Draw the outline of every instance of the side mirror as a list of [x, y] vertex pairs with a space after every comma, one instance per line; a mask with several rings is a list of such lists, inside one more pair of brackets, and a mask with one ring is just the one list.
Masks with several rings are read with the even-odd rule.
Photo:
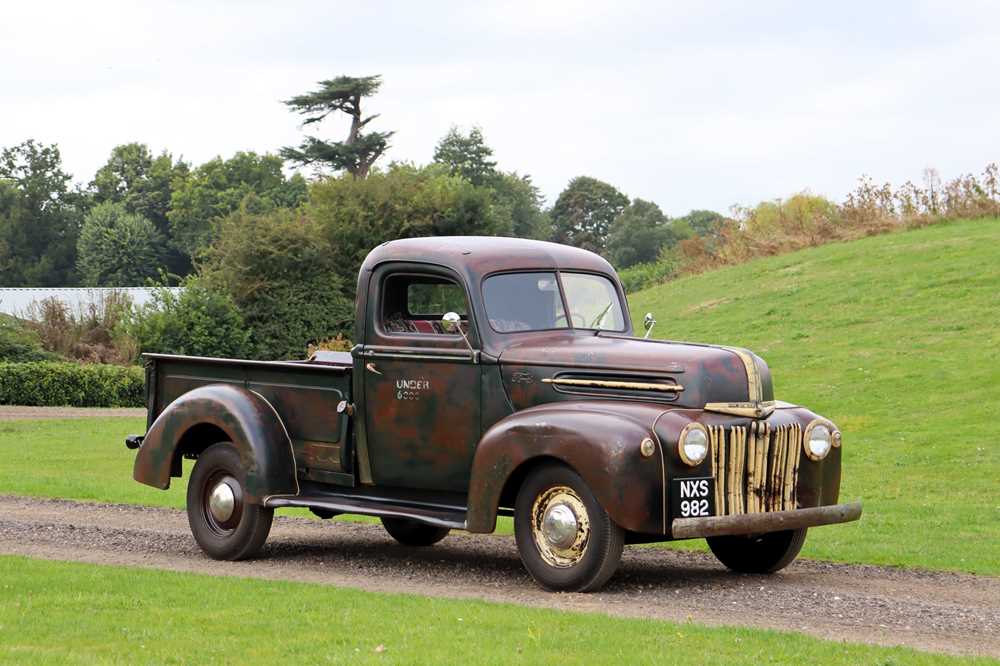
[[647, 312], [644, 317], [643, 324], [645, 332], [644, 339], [648, 338], [652, 330], [656, 323], [656, 320], [651, 312]]
[[442, 316], [441, 324], [444, 330], [449, 333], [460, 332], [461, 316], [454, 312], [448, 312]]
[[441, 324], [444, 331], [448, 333], [459, 333], [462, 337], [470, 353], [470, 357], [474, 363], [478, 363], [478, 353], [474, 349], [462, 328], [460, 315], [454, 312], [448, 312], [442, 316]]

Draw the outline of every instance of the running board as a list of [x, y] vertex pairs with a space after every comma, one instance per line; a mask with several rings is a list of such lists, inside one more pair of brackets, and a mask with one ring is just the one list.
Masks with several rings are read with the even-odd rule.
[[273, 508], [288, 507], [300, 507], [326, 509], [334, 512], [382, 517], [406, 518], [438, 527], [453, 529], [467, 529], [467, 510], [463, 507], [450, 507], [438, 505], [432, 507], [393, 502], [388, 500], [335, 494], [323, 494], [321, 495], [273, 496], [266, 499], [264, 506]]

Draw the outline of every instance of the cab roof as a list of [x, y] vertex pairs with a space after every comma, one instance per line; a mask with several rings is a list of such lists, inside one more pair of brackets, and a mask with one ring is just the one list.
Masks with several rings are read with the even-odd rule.
[[616, 276], [614, 269], [606, 260], [593, 252], [561, 244], [543, 241], [491, 236], [442, 236], [392, 240], [378, 246], [370, 252], [363, 263], [362, 270], [371, 270], [380, 264], [392, 261], [433, 264], [446, 267], [467, 278], [472, 283], [491, 273], [502, 271], [544, 269], [578, 270]]

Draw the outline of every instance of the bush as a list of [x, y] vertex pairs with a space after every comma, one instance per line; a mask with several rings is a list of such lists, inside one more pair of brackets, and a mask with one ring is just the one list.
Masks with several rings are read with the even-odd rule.
[[323, 235], [321, 227], [303, 212], [276, 210], [265, 214], [235, 213], [221, 222], [218, 241], [206, 251], [203, 278], [211, 288], [228, 295], [239, 309], [251, 334], [251, 356], [263, 359], [304, 358], [309, 343], [331, 338], [350, 329], [353, 319], [353, 303], [344, 295], [345, 289], [338, 274], [342, 258]]
[[232, 299], [224, 293], [210, 289], [195, 280], [189, 280], [180, 295], [163, 288], [154, 292], [153, 301], [135, 313], [130, 329], [142, 352], [218, 357], [242, 358], [248, 356], [251, 348], [250, 335], [243, 318]]
[[677, 262], [670, 252], [662, 252], [658, 261], [638, 264], [622, 270], [618, 274], [624, 290], [628, 294], [657, 285], [670, 280], [677, 275]]
[[77, 244], [77, 269], [84, 285], [131, 287], [140, 286], [157, 275], [165, 241], [151, 222], [140, 215], [128, 212], [123, 203], [104, 202], [98, 205], [86, 216]]
[[132, 316], [132, 301], [125, 292], [109, 292], [75, 313], [65, 302], [55, 298], [49, 298], [32, 304], [28, 309], [28, 319], [25, 323], [38, 337], [43, 348], [57, 357], [92, 363], [108, 363], [128, 365], [134, 362], [138, 354], [137, 342], [127, 333], [127, 326]]
[[677, 274], [695, 273], [727, 265], [743, 263], [757, 257], [775, 255], [836, 241], [843, 241], [955, 219], [993, 217], [1000, 215], [1000, 166], [994, 163], [987, 166], [981, 176], [967, 175], [944, 182], [933, 169], [926, 170], [922, 187], [909, 182], [895, 189], [888, 183], [878, 185], [869, 178], [862, 178], [857, 188], [839, 205], [823, 197], [803, 192], [786, 199], [763, 202], [753, 208], [735, 208], [736, 223], [723, 223], [714, 236], [702, 236], [682, 241], [677, 245], [681, 264]]
[[44, 350], [37, 333], [16, 319], [7, 315], [0, 314], [0, 361], [26, 362], [30, 361], [55, 360], [58, 356]]
[[309, 202], [305, 207], [305, 215], [316, 222], [336, 255], [337, 270], [345, 294], [352, 301], [358, 270], [369, 251], [383, 242], [401, 238], [450, 235], [511, 235], [514, 222], [509, 194], [497, 193], [486, 187], [477, 187], [462, 177], [449, 174], [447, 168], [440, 164], [423, 167], [395, 164], [384, 172], [372, 172], [365, 180], [346, 176], [318, 181], [310, 186]]
[[34, 406], [117, 407], [140, 407], [145, 405], [144, 372], [142, 368], [134, 366], [127, 367], [114, 365], [80, 364], [61, 362], [38, 362], [16, 363], [0, 362], [0, 404]]

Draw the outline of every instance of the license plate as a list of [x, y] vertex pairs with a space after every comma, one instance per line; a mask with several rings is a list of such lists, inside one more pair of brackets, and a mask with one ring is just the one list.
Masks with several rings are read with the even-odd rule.
[[697, 477], [695, 478], [676, 478], [672, 480], [671, 493], [671, 512], [673, 517], [689, 518], [711, 516], [715, 515], [714, 498], [714, 477]]

